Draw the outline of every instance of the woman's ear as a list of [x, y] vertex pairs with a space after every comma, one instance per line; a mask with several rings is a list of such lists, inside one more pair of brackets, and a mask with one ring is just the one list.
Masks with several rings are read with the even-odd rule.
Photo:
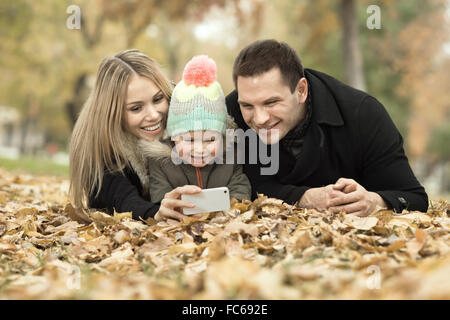
[[308, 91], [308, 83], [305, 77], [302, 77], [298, 82], [296, 89], [297, 94], [299, 103], [305, 103], [307, 99]]

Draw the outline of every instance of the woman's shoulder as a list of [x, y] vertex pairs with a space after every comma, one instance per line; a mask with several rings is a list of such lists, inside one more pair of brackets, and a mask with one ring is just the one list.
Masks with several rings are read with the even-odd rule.
[[120, 171], [119, 169], [115, 170], [110, 170], [106, 168], [104, 170], [103, 176], [103, 180], [107, 180], [120, 178], [122, 177], [131, 180], [139, 179], [139, 177], [135, 169], [131, 166], [126, 165], [128, 166], [124, 166]]

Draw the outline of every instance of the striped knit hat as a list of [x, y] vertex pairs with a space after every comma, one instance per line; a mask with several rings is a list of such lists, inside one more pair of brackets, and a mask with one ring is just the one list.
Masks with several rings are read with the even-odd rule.
[[216, 64], [214, 60], [205, 55], [200, 55], [192, 58], [184, 68], [182, 80], [175, 87], [171, 98], [167, 122], [167, 132], [170, 137], [190, 131], [203, 130], [211, 130], [225, 134], [226, 126], [227, 113], [224, 94], [220, 85], [216, 80]]

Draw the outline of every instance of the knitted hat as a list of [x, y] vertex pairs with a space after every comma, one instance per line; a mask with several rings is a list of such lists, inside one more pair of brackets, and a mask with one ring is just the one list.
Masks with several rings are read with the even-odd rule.
[[220, 85], [216, 80], [216, 64], [214, 60], [205, 55], [200, 55], [192, 58], [184, 68], [182, 80], [175, 87], [171, 98], [167, 122], [167, 131], [169, 136], [172, 136], [191, 131], [200, 130], [213, 130], [224, 134], [226, 129], [227, 113], [224, 94]]

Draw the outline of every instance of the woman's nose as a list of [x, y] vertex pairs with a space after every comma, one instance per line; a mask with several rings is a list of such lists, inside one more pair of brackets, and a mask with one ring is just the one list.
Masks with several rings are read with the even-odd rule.
[[152, 106], [147, 106], [145, 110], [145, 119], [150, 122], [154, 121], [154, 120], [158, 119], [159, 115], [158, 111]]

